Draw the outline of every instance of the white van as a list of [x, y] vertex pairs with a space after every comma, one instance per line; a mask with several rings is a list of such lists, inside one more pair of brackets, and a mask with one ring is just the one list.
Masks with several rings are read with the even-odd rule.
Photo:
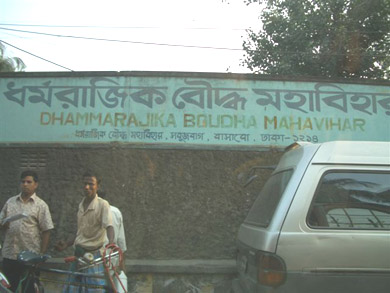
[[336, 292], [371, 293], [390, 292], [390, 142], [369, 142], [337, 141], [318, 144], [297, 143], [287, 148], [279, 163], [257, 198], [244, 222], [239, 228], [237, 244], [237, 266], [239, 277], [233, 281], [233, 292], [278, 292], [301, 293]]

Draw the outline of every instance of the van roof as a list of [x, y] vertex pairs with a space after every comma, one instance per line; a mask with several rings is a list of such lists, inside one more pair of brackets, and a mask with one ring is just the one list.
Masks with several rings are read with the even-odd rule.
[[313, 158], [312, 163], [339, 164], [359, 164], [382, 165], [390, 165], [390, 142], [364, 141], [333, 141], [331, 142], [326, 142], [321, 144]]

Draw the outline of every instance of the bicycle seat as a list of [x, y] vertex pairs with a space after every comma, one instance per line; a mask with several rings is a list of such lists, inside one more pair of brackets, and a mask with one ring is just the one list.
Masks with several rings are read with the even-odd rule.
[[33, 264], [37, 264], [45, 262], [45, 261], [51, 257], [50, 255], [46, 254], [40, 254], [30, 251], [23, 251], [18, 254], [17, 260], [23, 262]]

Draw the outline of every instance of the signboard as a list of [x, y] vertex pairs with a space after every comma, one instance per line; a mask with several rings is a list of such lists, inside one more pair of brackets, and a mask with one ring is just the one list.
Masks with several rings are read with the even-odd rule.
[[146, 74], [121, 73], [104, 75], [91, 73], [82, 75], [30, 74], [0, 77], [0, 143], [103, 143], [116, 142], [147, 145], [205, 147], [211, 149], [217, 147], [285, 146], [297, 141], [320, 142], [332, 140], [367, 140], [390, 141], [390, 84], [364, 84], [311, 81], [264, 80], [238, 75], [220, 74], [214, 77], [210, 74]]

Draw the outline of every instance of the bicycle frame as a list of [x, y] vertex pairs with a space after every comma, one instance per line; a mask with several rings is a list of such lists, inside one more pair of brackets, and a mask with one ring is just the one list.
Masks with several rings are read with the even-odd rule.
[[[43, 288], [41, 284], [40, 283], [39, 278], [36, 274], [37, 270], [36, 271], [36, 266], [32, 266], [32, 267], [28, 269], [22, 278], [20, 279], [16, 292], [21, 292], [23, 293], [30, 289], [29, 284], [30, 286], [31, 282], [35, 293], [43, 292]], [[24, 284], [22, 283], [25, 282]]]
[[[118, 256], [119, 265], [120, 267], [122, 266], [123, 258], [122, 250], [117, 246], [114, 244], [110, 244], [105, 247], [102, 257], [103, 264], [107, 275], [108, 275], [110, 283], [112, 287], [114, 292], [117, 293], [118, 289], [122, 291], [120, 292], [125, 292], [127, 293], [127, 284], [123, 284], [121, 279], [117, 271], [117, 268], [114, 261], [115, 257]], [[111, 274], [111, 270], [112, 271], [115, 278], [116, 282], [114, 280]]]

